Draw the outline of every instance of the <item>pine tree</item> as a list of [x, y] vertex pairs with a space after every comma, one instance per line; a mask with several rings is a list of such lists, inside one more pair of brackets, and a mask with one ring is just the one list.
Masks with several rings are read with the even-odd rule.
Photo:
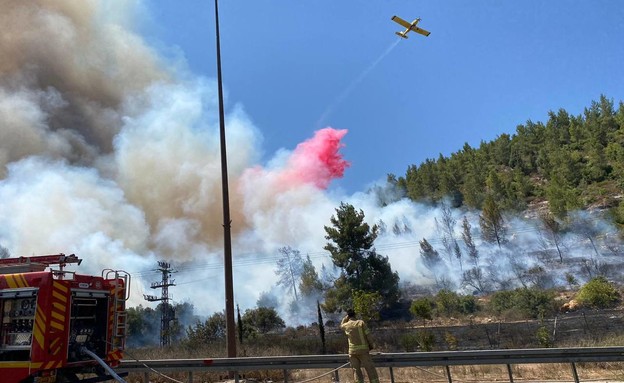
[[431, 271], [435, 271], [436, 267], [442, 262], [442, 260], [439, 254], [427, 240], [424, 237], [423, 240], [419, 242], [421, 248], [420, 250], [420, 254], [426, 267]]
[[540, 215], [540, 220], [545, 231], [548, 239], [556, 248], [559, 258], [561, 263], [563, 263], [563, 258], [561, 246], [562, 244], [561, 225], [555, 218], [551, 213], [547, 213]]
[[466, 216], [464, 216], [462, 223], [462, 238], [468, 250], [468, 257], [473, 261], [474, 266], [478, 266], [478, 262], [479, 256], [478, 250], [473, 240], [471, 230], [471, 226]]
[[350, 204], [341, 203], [340, 207], [336, 209], [336, 215], [331, 217], [332, 226], [325, 226], [327, 243], [324, 249], [330, 252], [334, 265], [341, 269], [341, 275], [334, 283], [333, 287], [326, 292], [326, 310], [349, 304], [352, 297], [352, 292], [357, 290], [365, 292], [378, 292], [384, 297], [384, 306], [390, 306], [396, 303], [399, 297], [398, 281], [399, 277], [397, 273], [392, 271], [388, 258], [377, 254], [373, 246], [377, 233], [378, 228], [375, 224], [372, 228], [364, 221], [364, 214], [362, 210], [358, 211]]
[[441, 233], [442, 243], [449, 260], [449, 265], [454, 257], [457, 258], [461, 267], [461, 252], [454, 235], [456, 221], [452, 214], [451, 208], [443, 202], [441, 208], [441, 212], [442, 216], [440, 221], [436, 220], [436, 226]]
[[488, 195], [485, 200], [482, 212], [480, 216], [480, 226], [483, 240], [490, 243], [497, 243], [500, 249], [502, 245], [506, 240], [505, 236], [506, 234], [506, 229], [504, 220], [501, 212], [496, 202], [492, 196]]
[[300, 293], [305, 297], [312, 296], [319, 293], [323, 290], [323, 284], [320, 279], [318, 274], [311, 260], [309, 254], [303, 264], [303, 267], [300, 279], [299, 288]]

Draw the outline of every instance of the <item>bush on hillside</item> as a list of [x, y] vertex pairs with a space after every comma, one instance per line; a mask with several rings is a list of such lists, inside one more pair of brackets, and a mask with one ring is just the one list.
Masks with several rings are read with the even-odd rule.
[[520, 288], [512, 291], [500, 291], [493, 294], [489, 306], [491, 311], [498, 315], [502, 315], [506, 317], [531, 318], [547, 317], [553, 315], [557, 309], [554, 293], [550, 291], [533, 288]]
[[421, 298], [416, 300], [412, 302], [410, 309], [410, 313], [412, 313], [415, 317], [423, 320], [423, 326], [426, 320], [432, 320], [433, 316], [432, 317], [433, 312], [434, 302], [430, 298]]
[[478, 307], [474, 296], [466, 295], [460, 295], [452, 291], [443, 288], [435, 297], [435, 308], [438, 316], [444, 316], [448, 317], [456, 315], [464, 315], [471, 314], [477, 311]]
[[620, 294], [613, 285], [603, 277], [601, 276], [592, 279], [582, 287], [577, 294], [576, 298], [582, 305], [600, 309], [616, 307], [620, 299]]

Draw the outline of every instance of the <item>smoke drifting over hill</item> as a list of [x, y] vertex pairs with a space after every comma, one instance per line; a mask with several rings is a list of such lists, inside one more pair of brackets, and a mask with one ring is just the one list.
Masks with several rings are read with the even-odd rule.
[[[176, 277], [177, 286], [171, 289], [174, 300], [192, 302], [199, 313], [207, 315], [223, 309], [221, 177], [215, 84], [210, 80], [176, 72], [133, 31], [132, 16], [141, 3], [100, 1], [5, 1], [1, 1], [0, 66], [0, 242], [13, 256], [62, 252], [75, 253], [85, 260], [78, 271], [98, 274], [102, 268], [122, 269], [133, 273], [133, 304], [144, 304], [141, 293], [154, 293], [146, 287], [161, 276], [153, 271], [157, 260], [170, 260], [180, 273]], [[380, 188], [350, 196], [327, 191], [332, 180], [342, 177], [349, 164], [339, 152], [348, 131], [329, 128], [310, 133], [310, 138], [293, 149], [282, 149], [266, 164], [259, 164], [262, 136], [240, 106], [226, 106], [234, 259], [235, 298], [243, 310], [253, 307], [261, 292], [274, 290], [277, 249], [288, 245], [310, 255], [316, 264], [330, 265], [324, 246], [324, 229], [342, 200], [364, 211], [369, 222], [387, 225], [376, 244], [379, 253], [389, 256], [393, 269], [398, 271], [402, 281], [421, 284], [449, 283], [458, 287], [467, 265], [441, 254], [446, 262], [435, 270], [426, 268], [419, 255], [418, 240], [440, 237], [436, 225], [441, 209], [402, 200], [382, 206], [378, 199], [391, 191]], [[541, 261], [537, 258], [539, 231], [523, 222], [513, 226], [530, 228], [516, 231], [505, 251], [483, 245], [481, 265], [499, 273], [498, 280], [511, 279], [522, 282], [513, 270], [527, 269]], [[466, 214], [477, 228], [475, 212], [454, 213], [458, 221]]]

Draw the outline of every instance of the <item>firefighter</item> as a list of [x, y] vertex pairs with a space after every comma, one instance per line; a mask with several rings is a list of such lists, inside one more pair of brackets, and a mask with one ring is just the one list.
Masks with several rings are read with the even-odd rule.
[[353, 309], [346, 310], [346, 316], [342, 319], [340, 327], [345, 333], [348, 339], [349, 351], [348, 349], [350, 363], [354, 376], [354, 381], [358, 383], [364, 383], [364, 378], [361, 370], [362, 366], [366, 370], [370, 383], [379, 383], [378, 375], [374, 366], [369, 352], [375, 347], [370, 338], [370, 332], [364, 321], [356, 319], [355, 313]]

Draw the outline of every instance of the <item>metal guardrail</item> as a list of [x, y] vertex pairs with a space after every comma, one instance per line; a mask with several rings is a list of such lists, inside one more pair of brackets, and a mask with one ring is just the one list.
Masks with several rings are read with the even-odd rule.
[[[624, 361], [624, 347], [600, 347], [594, 348], [519, 349], [463, 351], [397, 353], [383, 353], [372, 356], [377, 368], [389, 367], [392, 383], [394, 383], [393, 368], [439, 366], [445, 367], [448, 382], [453, 383], [449, 366], [460, 365], [506, 365], [510, 382], [514, 382], [511, 366], [516, 364], [553, 363], [570, 363], [573, 380], [579, 382], [576, 366], [578, 362], [603, 362]], [[147, 382], [149, 373], [154, 370], [161, 373], [172, 372], [188, 372], [189, 382], [192, 382], [193, 372], [215, 372], [263, 370], [279, 370], [310, 369], [336, 369], [348, 363], [348, 356], [344, 354], [328, 355], [283, 356], [273, 357], [253, 357], [198, 359], [136, 360], [138, 361], [123, 360], [116, 370], [120, 372], [143, 373]]]

